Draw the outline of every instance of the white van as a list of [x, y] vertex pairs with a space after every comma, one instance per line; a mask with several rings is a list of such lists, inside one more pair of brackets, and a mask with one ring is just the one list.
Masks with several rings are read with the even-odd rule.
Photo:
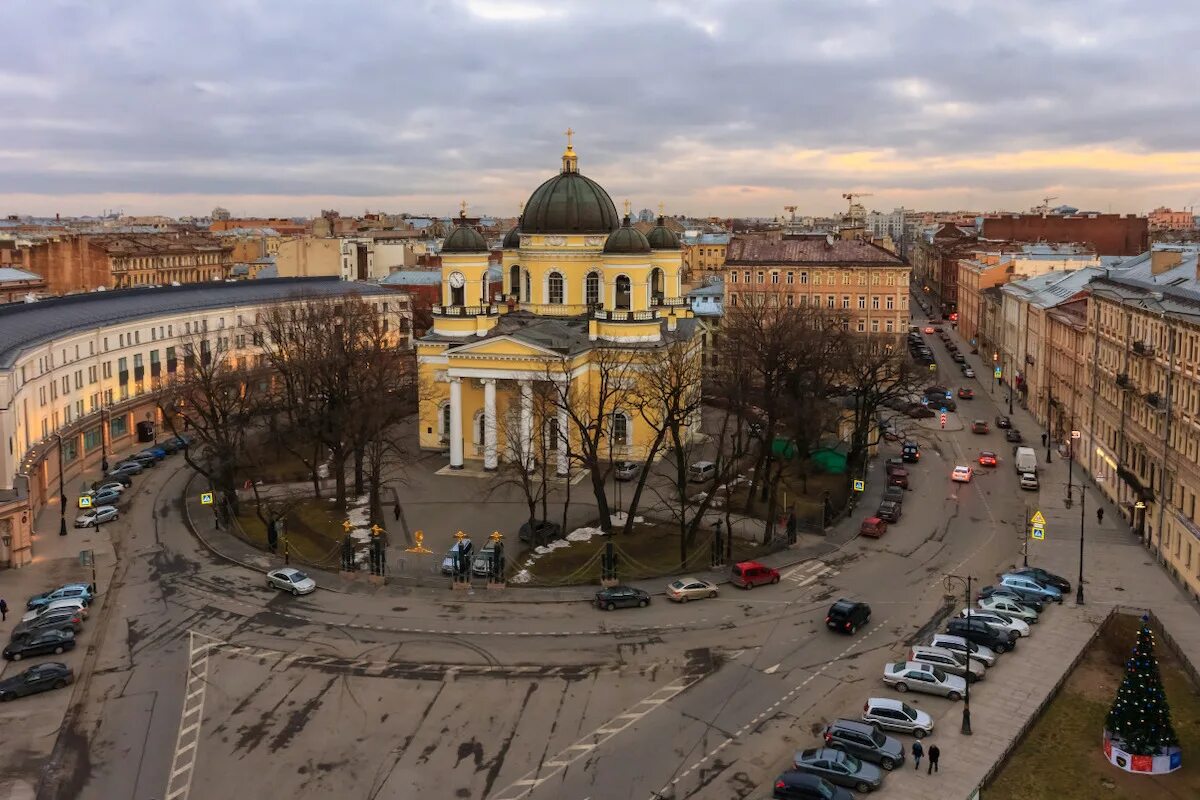
[[1036, 454], [1033, 448], [1029, 447], [1016, 447], [1014, 460], [1015, 468], [1018, 473], [1029, 473], [1036, 474], [1038, 467]]
[[702, 461], [691, 464], [688, 473], [688, 482], [701, 483], [711, 480], [715, 477], [715, 463], [707, 461]]

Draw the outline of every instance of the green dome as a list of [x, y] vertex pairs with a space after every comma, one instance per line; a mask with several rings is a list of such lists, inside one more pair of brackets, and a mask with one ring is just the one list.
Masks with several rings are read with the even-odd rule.
[[649, 253], [651, 249], [650, 244], [642, 233], [629, 225], [631, 219], [626, 215], [624, 225], [609, 235], [602, 251], [608, 254], [638, 254]]
[[599, 184], [575, 171], [564, 171], [545, 182], [532, 193], [526, 204], [518, 226], [523, 234], [581, 234], [610, 233], [618, 228], [620, 218], [611, 198]]
[[503, 239], [502, 246], [503, 249], [517, 249], [520, 245], [520, 230], [519, 225], [509, 230]]
[[681, 245], [678, 236], [664, 225], [664, 218], [660, 216], [657, 222], [657, 226], [648, 233], [646, 237], [652, 249], [659, 250], [678, 250]]
[[474, 228], [460, 222], [445, 239], [441, 248], [441, 253], [481, 253], [488, 252], [487, 242], [481, 234]]

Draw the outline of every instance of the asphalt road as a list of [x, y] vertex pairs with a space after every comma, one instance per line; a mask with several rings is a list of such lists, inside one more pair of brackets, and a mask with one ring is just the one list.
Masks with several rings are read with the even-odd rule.
[[[1023, 514], [1037, 493], [1021, 493], [1000, 432], [974, 436], [954, 419], [946, 432], [926, 423], [909, 431], [924, 447], [900, 521], [880, 540], [855, 540], [787, 571], [781, 584], [683, 605], [657, 600], [647, 609], [601, 613], [581, 603], [472, 602], [445, 589], [419, 589], [385, 598], [319, 592], [297, 599], [266, 589], [261, 575], [216, 559], [192, 539], [179, 515], [184, 472], [169, 461], [140, 483], [138, 497], [112, 530], [122, 562], [108, 595], [114, 611], [104, 626], [89, 632], [104, 639], [95, 666], [77, 691], [80, 712], [58, 742], [57, 765], [40, 796], [86, 800], [306, 796], [472, 798], [720, 798], [761, 796], [796, 748], [816, 744], [815, 732], [831, 717], [856, 715], [865, 697], [887, 693], [879, 679], [883, 665], [948, 614], [943, 577], [950, 572], [987, 578], [1017, 559]], [[872, 624], [851, 638], [826, 631], [822, 620], [830, 601], [840, 596], [863, 598], [874, 608]], [[970, 462], [982, 447], [1001, 453], [1001, 465], [963, 486], [948, 480], [953, 465]], [[969, 380], [979, 399], [960, 402], [959, 417], [992, 419], [998, 411], [985, 386]], [[862, 517], [883, 488], [878, 466], [869, 475]], [[940, 710], [949, 701], [909, 695], [914, 705]]]

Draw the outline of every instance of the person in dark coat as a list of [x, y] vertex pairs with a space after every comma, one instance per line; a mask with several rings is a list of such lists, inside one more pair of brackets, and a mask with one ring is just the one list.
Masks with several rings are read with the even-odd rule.
[[911, 752], [914, 759], [915, 769], [919, 771], [920, 761], [924, 753], [923, 747], [920, 741], [913, 741], [911, 748]]
[[940, 750], [937, 745], [933, 745], [929, 748], [928, 755], [928, 759], [929, 763], [927, 773], [928, 774], [938, 771], [938, 763], [940, 755]]
[[6, 621], [8, 610], [8, 606], [6, 601], [2, 598], [0, 598], [0, 621]]
[[394, 517], [396, 521], [399, 521], [401, 516], [401, 509], [400, 505], [397, 501], [394, 505]]
[[789, 512], [786, 524], [787, 539], [789, 544], [793, 544], [796, 542], [797, 524], [797, 518], [794, 510]]
[[1104, 515], [1104, 511], [1103, 507], [1099, 507], [1096, 511], [1096, 515], [1098, 524], [1102, 524]]

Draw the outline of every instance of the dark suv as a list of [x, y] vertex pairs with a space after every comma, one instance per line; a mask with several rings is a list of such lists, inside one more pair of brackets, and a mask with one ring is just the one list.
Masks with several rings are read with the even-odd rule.
[[960, 636], [976, 644], [982, 645], [1000, 654], [1006, 653], [1015, 648], [1016, 644], [1016, 639], [1010, 640], [1007, 634], [996, 630], [982, 621], [973, 619], [958, 618], [951, 620], [948, 624], [946, 632], [952, 635]]
[[907, 441], [903, 443], [901, 457], [904, 463], [914, 463], [919, 461], [921, 456], [919, 445], [915, 442], [911, 441]]
[[827, 627], [838, 631], [853, 634], [862, 626], [868, 623], [871, 615], [871, 608], [866, 602], [854, 601], [842, 598], [835, 602], [830, 608], [827, 614], [826, 621]]
[[891, 770], [903, 764], [905, 759], [905, 751], [903, 745], [896, 739], [882, 733], [875, 725], [853, 720], [837, 719], [827, 726], [823, 735], [827, 747], [840, 750], [868, 762], [877, 764], [885, 770]]

